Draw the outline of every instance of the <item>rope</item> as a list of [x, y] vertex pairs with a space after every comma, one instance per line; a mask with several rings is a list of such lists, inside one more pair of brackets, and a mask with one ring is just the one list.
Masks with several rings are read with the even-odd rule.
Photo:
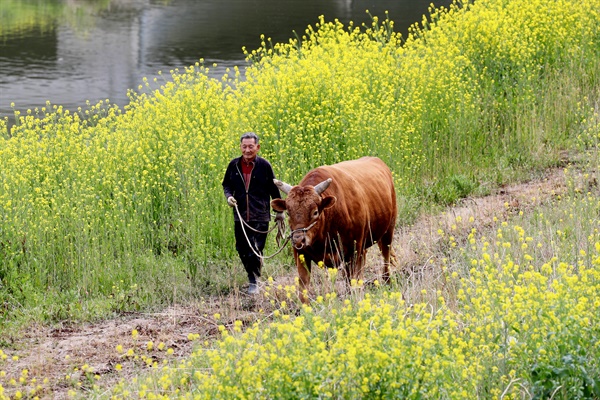
[[305, 233], [313, 227], [318, 221], [315, 221], [307, 227], [303, 228], [299, 228], [292, 231], [291, 230], [290, 236], [297, 232], [301, 231], [301, 232]]
[[[302, 232], [304, 236], [306, 236], [306, 232], [312, 228], [318, 221], [319, 220], [315, 221], [307, 227], [303, 228], [299, 228], [292, 231], [291, 232], [289, 236], [291, 238], [295, 232]], [[304, 244], [303, 244], [299, 247], [294, 244], [293, 245], [293, 246], [295, 249], [300, 250], [303, 248], [304, 248]]]
[[258, 253], [254, 248], [245, 230], [245, 226], [258, 233], [263, 233], [268, 234], [276, 228], [278, 228], [278, 233], [276, 239], [278, 246], [283, 235], [285, 228], [285, 223], [282, 221], [277, 221], [277, 224], [267, 231], [263, 231], [257, 230], [250, 226], [242, 217], [239, 211], [237, 203], [235, 205], [235, 209], [241, 222], [242, 230], [247, 241], [251, 249], [255, 255], [261, 259], [269, 259], [275, 256], [281, 252], [285, 247], [291, 238], [291, 234], [287, 236], [285, 241], [277, 251], [273, 254], [269, 256], [264, 256]]

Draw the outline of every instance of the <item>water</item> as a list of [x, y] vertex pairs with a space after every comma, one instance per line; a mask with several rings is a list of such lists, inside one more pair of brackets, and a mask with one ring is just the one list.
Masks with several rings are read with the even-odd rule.
[[[13, 116], [15, 110], [25, 113], [27, 109], [42, 108], [47, 101], [71, 110], [106, 99], [122, 107], [128, 102], [127, 91], [138, 87], [145, 76], [151, 80], [161, 71], [166, 74], [177, 67], [181, 70], [203, 58], [206, 65], [211, 67], [210, 76], [219, 79], [227, 68], [238, 66], [243, 73], [246, 66], [242, 47], [252, 50], [260, 47], [260, 34], [272, 38], [273, 42], [286, 42], [297, 32], [300, 37], [308, 25], [314, 25], [322, 14], [328, 22], [338, 19], [346, 25], [351, 20], [356, 25], [372, 21], [366, 11], [383, 19], [387, 10], [396, 30], [406, 35], [409, 25], [422, 20], [431, 0], [47, 0], [42, 2], [30, 0], [1, 0], [0, 5], [0, 118]], [[435, 1], [436, 6], [447, 6], [451, 1]]]

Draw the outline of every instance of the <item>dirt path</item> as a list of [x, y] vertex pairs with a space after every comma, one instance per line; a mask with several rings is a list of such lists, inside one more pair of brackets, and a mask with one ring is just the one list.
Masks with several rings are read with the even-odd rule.
[[[226, 297], [209, 299], [195, 304], [173, 306], [160, 313], [140, 313], [124, 315], [116, 319], [79, 326], [65, 326], [57, 328], [34, 327], [15, 343], [15, 348], [19, 349], [0, 362], [0, 383], [11, 396], [19, 389], [24, 393], [39, 385], [37, 395], [41, 398], [63, 399], [68, 397], [69, 390], [94, 386], [109, 387], [120, 380], [137, 375], [154, 363], [158, 366], [166, 360], [175, 360], [190, 354], [196, 340], [209, 340], [218, 336], [218, 325], [233, 323], [226, 318], [234, 313], [236, 319], [249, 322], [264, 318], [264, 314], [256, 315], [256, 306], [248, 303], [249, 299], [237, 292]], [[440, 215], [422, 217], [413, 225], [399, 229], [395, 239], [395, 249], [402, 270], [414, 270], [425, 264], [435, 251], [438, 229], [447, 229], [456, 224], [457, 216], [466, 221], [473, 217], [477, 225], [491, 224], [494, 216], [530, 208], [564, 192], [566, 188], [562, 169], [547, 171], [545, 178], [534, 181], [502, 188], [490, 196], [464, 199], [460, 205], [450, 208]], [[277, 283], [292, 284], [295, 275], [279, 278]], [[24, 386], [18, 383], [25, 369], [27, 373]], [[225, 316], [216, 320], [215, 313]], [[153, 347], [147, 348], [150, 340]], [[11, 379], [16, 381], [15, 385], [11, 384]]]

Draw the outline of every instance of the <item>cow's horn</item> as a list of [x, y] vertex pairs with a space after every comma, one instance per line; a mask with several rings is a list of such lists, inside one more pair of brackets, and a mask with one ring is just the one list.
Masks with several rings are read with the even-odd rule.
[[332, 181], [332, 178], [328, 178], [328, 179], [322, 182], [315, 186], [315, 190], [318, 195], [319, 193], [319, 195], [327, 189]]
[[281, 192], [286, 193], [284, 194], [289, 194], [290, 189], [291, 191], [292, 186], [284, 182], [274, 179], [274, 182]]

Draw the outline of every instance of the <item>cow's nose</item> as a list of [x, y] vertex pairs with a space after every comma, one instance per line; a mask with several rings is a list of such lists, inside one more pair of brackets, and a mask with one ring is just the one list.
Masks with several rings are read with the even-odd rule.
[[294, 246], [298, 249], [303, 248], [305, 244], [305, 236], [304, 232], [295, 232], [292, 236], [292, 241]]

